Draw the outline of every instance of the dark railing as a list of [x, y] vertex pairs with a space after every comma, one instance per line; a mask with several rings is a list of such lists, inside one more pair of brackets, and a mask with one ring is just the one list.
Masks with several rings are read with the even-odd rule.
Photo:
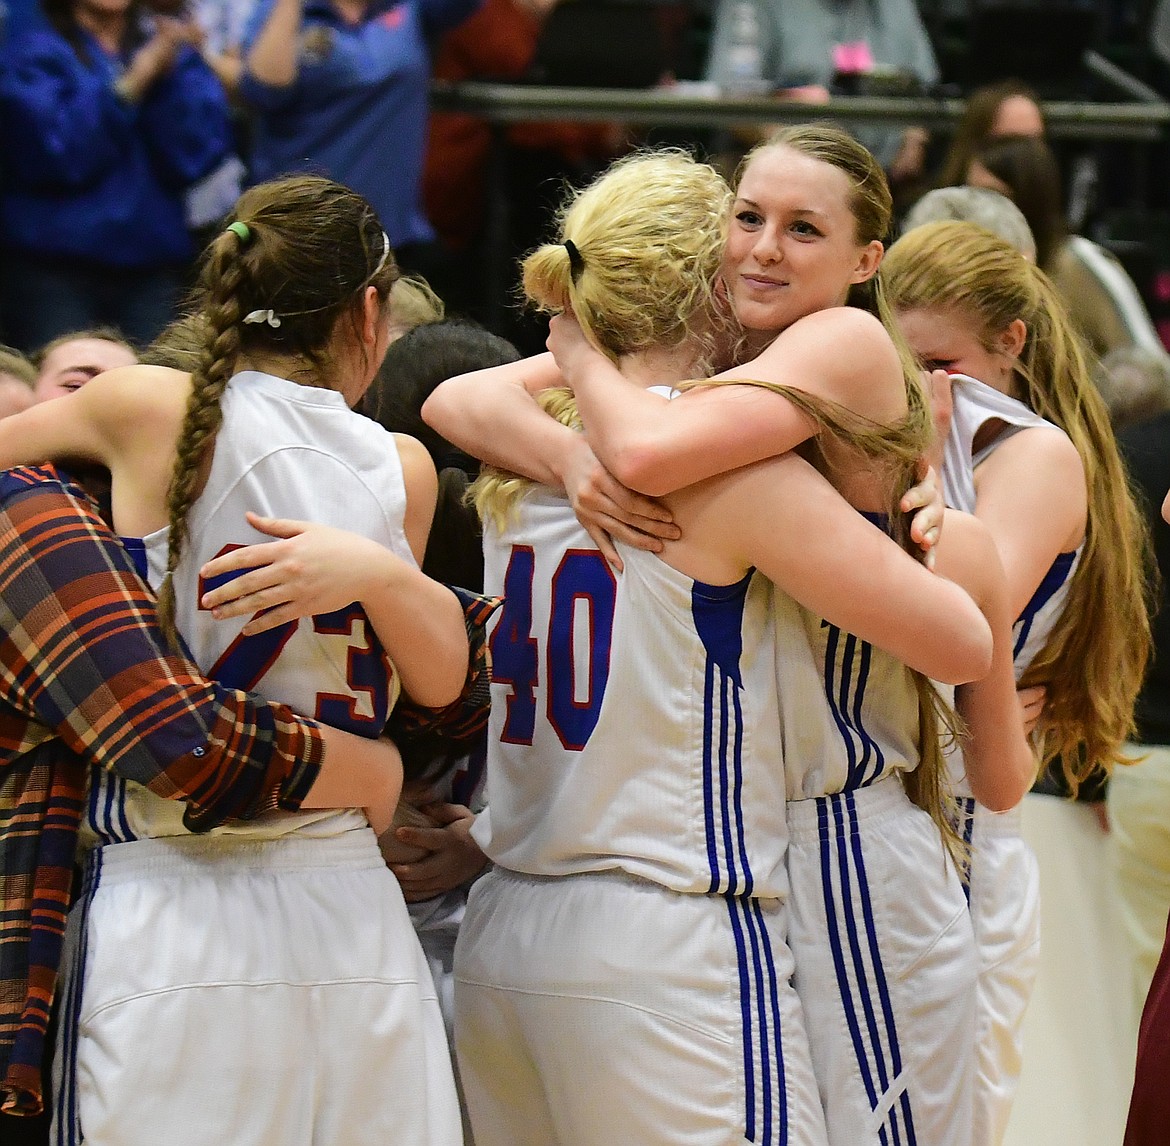
[[[489, 307], [496, 317], [503, 312], [514, 272], [507, 262], [508, 198], [503, 191], [507, 149], [503, 141], [508, 124], [539, 121], [620, 122], [634, 127], [702, 132], [744, 125], [808, 121], [815, 118], [831, 118], [850, 128], [876, 124], [897, 126], [920, 125], [945, 136], [952, 132], [965, 107], [963, 99], [925, 96], [834, 96], [829, 102], [815, 105], [763, 96], [722, 95], [708, 85], [685, 84], [678, 87], [641, 90], [554, 87], [480, 82], [437, 83], [432, 86], [432, 107], [476, 115], [493, 126], [494, 144], [487, 234]], [[1104, 62], [1094, 73], [1131, 98], [1129, 102], [1048, 101], [1042, 105], [1050, 137], [1061, 140], [1127, 144], [1133, 150], [1128, 167], [1132, 207], [1139, 212], [1148, 211], [1148, 152], [1170, 137], [1170, 104], [1145, 85], [1119, 81], [1112, 71], [1128, 82], [1133, 78]]]
[[[951, 129], [964, 111], [962, 99], [919, 96], [839, 96], [819, 106], [767, 97], [722, 95], [687, 84], [674, 88], [638, 90], [551, 87], [473, 82], [454, 84], [436, 83], [432, 89], [432, 105], [435, 109], [468, 112], [495, 124], [554, 120], [619, 121], [646, 127], [723, 128], [741, 124], [800, 121], [827, 116], [846, 124], [920, 125], [933, 129]], [[1045, 102], [1043, 113], [1054, 138], [1154, 142], [1164, 137], [1170, 124], [1170, 104], [1160, 99], [1141, 102], [1107, 103], [1080, 101]]]

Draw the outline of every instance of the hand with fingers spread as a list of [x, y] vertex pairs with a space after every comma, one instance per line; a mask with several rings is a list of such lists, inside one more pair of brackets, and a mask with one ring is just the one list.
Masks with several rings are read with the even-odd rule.
[[469, 833], [476, 815], [463, 805], [444, 803], [432, 803], [418, 810], [430, 821], [430, 826], [407, 824], [396, 828], [392, 834], [397, 839], [397, 847], [417, 848], [423, 853], [421, 858], [407, 862], [395, 862], [393, 847], [382, 847], [391, 870], [399, 880], [405, 899], [411, 903], [435, 897], [462, 885], [480, 873], [489, 861]]
[[217, 620], [257, 613], [241, 630], [248, 637], [301, 617], [331, 612], [363, 599], [399, 565], [407, 568], [403, 560], [375, 541], [322, 524], [261, 517], [249, 512], [246, 519], [253, 528], [279, 540], [240, 547], [211, 560], [199, 571], [203, 580], [221, 582], [202, 596], [201, 603]]
[[935, 553], [940, 537], [946, 509], [941, 484], [934, 468], [922, 460], [920, 464], [920, 481], [901, 498], [900, 507], [903, 513], [914, 513], [910, 531], [911, 538], [925, 551], [925, 563], [928, 568], [934, 569]]
[[613, 542], [614, 537], [631, 546], [654, 552], [661, 551], [664, 540], [675, 540], [681, 535], [668, 510], [654, 500], [627, 489], [603, 467], [582, 436], [563, 470], [566, 494], [578, 519], [607, 560], [619, 572], [623, 567]]
[[253, 614], [241, 630], [243, 636], [251, 636], [306, 617], [332, 613], [358, 602], [397, 671], [403, 691], [419, 704], [437, 707], [452, 703], [464, 686], [470, 652], [463, 610], [456, 593], [422, 573], [415, 565], [374, 540], [319, 523], [267, 518], [249, 512], [246, 519], [254, 529], [279, 540], [237, 548], [208, 561], [199, 572], [204, 581], [215, 582], [200, 599], [217, 620]]

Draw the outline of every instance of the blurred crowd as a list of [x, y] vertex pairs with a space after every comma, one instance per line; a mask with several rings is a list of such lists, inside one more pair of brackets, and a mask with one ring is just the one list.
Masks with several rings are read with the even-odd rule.
[[[425, 278], [453, 311], [476, 318], [529, 351], [543, 343], [543, 327], [511, 305], [517, 259], [545, 237], [562, 188], [587, 182], [617, 156], [647, 142], [677, 143], [731, 165], [767, 128], [728, 132], [634, 130], [622, 123], [541, 122], [494, 129], [472, 115], [428, 111], [433, 79], [637, 86], [705, 82], [711, 90], [748, 90], [807, 105], [812, 119], [835, 93], [966, 93], [968, 112], [949, 138], [918, 128], [867, 128], [863, 139], [888, 170], [900, 217], [931, 187], [970, 184], [998, 189], [1019, 204], [1037, 238], [1039, 261], [1074, 302], [1095, 351], [1162, 348], [1145, 311], [1160, 312], [1169, 279], [1151, 245], [1109, 235], [1102, 199], [1116, 183], [1117, 156], [1104, 147], [1068, 151], [1047, 140], [1042, 104], [1051, 84], [1007, 78], [961, 88], [947, 70], [966, 80], [946, 42], [956, 13], [912, 0], [664, 0], [619, 4], [602, 0], [74, 0], [6, 0], [0, 71], [0, 340], [30, 353], [64, 332], [107, 324], [143, 347], [176, 315], [197, 254], [245, 185], [303, 169], [326, 174], [366, 195], [384, 221], [400, 266]], [[1102, 8], [1101, 20], [1117, 24], [1118, 14]], [[997, 75], [990, 63], [973, 76]]]

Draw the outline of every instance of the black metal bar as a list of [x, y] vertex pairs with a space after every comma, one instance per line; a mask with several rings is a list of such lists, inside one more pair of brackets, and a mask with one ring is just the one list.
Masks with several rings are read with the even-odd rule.
[[[592, 122], [619, 121], [641, 126], [716, 128], [748, 123], [799, 122], [826, 116], [844, 123], [918, 124], [935, 129], [952, 129], [964, 110], [964, 101], [955, 98], [863, 96], [834, 98], [824, 105], [810, 105], [766, 97], [726, 96], [695, 91], [691, 84], [675, 89], [634, 90], [546, 87], [468, 82], [457, 84], [434, 83], [431, 102], [436, 109], [475, 114], [495, 124], [559, 120]], [[1118, 140], [1155, 141], [1163, 138], [1170, 123], [1170, 103], [1160, 101], [1136, 103], [1099, 103], [1084, 101], [1054, 101], [1043, 104], [1051, 137]]]

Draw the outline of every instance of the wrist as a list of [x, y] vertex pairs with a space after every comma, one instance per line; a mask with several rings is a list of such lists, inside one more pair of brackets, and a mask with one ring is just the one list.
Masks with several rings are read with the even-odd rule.
[[548, 466], [560, 488], [568, 490], [570, 476], [584, 467], [588, 469], [594, 462], [594, 454], [584, 434], [562, 427], [563, 433], [557, 447], [552, 450], [547, 459]]
[[361, 573], [355, 587], [358, 591], [356, 599], [368, 610], [387, 596], [401, 592], [409, 587], [409, 580], [412, 567], [383, 545], [370, 541], [367, 548], [368, 556], [360, 562]]

